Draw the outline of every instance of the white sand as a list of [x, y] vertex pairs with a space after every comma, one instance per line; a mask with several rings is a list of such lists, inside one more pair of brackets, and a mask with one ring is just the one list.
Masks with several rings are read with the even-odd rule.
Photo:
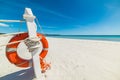
[[[51, 70], [48, 70], [45, 74], [47, 75], [46, 80], [120, 80], [120, 42], [103, 41], [89, 40], [79, 40], [71, 39], [53, 38], [47, 38], [49, 42], [49, 52], [46, 58], [47, 62], [51, 62]], [[0, 48], [0, 80], [32, 80], [33, 76], [33, 72], [32, 68], [27, 70], [25, 69], [19, 68], [12, 64], [8, 61], [5, 55], [5, 47], [1, 47], [3, 48]], [[1, 37], [0, 40], [0, 44], [6, 43], [9, 41], [8, 37]]]

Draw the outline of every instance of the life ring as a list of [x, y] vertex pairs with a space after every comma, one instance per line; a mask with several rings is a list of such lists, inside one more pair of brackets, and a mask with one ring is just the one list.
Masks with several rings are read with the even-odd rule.
[[[26, 68], [31, 66], [31, 60], [28, 60], [20, 58], [17, 53], [17, 48], [20, 43], [20, 42], [12, 44], [6, 46], [6, 55], [9, 61], [13, 64], [14, 64], [19, 67], [23, 67]], [[38, 37], [43, 37], [39, 40], [42, 42], [43, 48], [39, 56], [40, 56], [40, 64], [43, 71], [45, 68], [45, 67], [49, 67], [50, 66], [43, 61], [43, 60], [47, 54], [48, 50], [48, 43], [46, 39], [42, 34], [38, 33], [37, 34]], [[26, 40], [24, 39], [28, 38], [28, 33], [20, 33], [22, 34], [18, 34], [13, 37], [12, 38], [9, 42], [9, 43], [18, 41], [22, 40]]]

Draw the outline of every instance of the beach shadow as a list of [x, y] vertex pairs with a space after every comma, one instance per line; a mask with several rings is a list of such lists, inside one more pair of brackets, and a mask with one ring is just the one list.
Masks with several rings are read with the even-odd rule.
[[35, 77], [34, 76], [33, 68], [28, 68], [30, 69], [23, 70], [13, 73], [7, 75], [2, 77], [0, 77], [0, 80], [31, 80]]

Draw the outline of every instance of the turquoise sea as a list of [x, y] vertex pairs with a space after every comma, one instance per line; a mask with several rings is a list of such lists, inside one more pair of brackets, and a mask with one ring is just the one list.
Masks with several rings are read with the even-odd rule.
[[93, 40], [100, 40], [113, 41], [120, 41], [120, 35], [53, 35], [55, 36], [49, 35], [51, 36], [46, 36], [49, 37], [62, 38], [75, 39], [80, 39]]

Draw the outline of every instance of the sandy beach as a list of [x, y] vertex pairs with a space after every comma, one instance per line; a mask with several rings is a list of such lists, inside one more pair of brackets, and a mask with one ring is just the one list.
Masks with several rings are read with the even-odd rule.
[[[51, 62], [51, 69], [47, 71], [44, 75], [46, 75], [46, 80], [120, 80], [120, 42], [105, 41], [89, 40], [82, 40], [72, 39], [54, 38], [47, 38], [47, 39], [49, 43], [49, 51], [47, 57], [46, 55], [46, 60], [47, 62]], [[32, 80], [34, 76], [33, 73], [33, 69], [31, 68], [25, 69], [17, 67], [9, 62], [6, 57], [5, 52], [5, 45], [4, 47], [0, 47], [0, 80]], [[9, 37], [0, 37], [0, 45], [7, 43], [10, 40], [11, 36], [7, 36]]]

